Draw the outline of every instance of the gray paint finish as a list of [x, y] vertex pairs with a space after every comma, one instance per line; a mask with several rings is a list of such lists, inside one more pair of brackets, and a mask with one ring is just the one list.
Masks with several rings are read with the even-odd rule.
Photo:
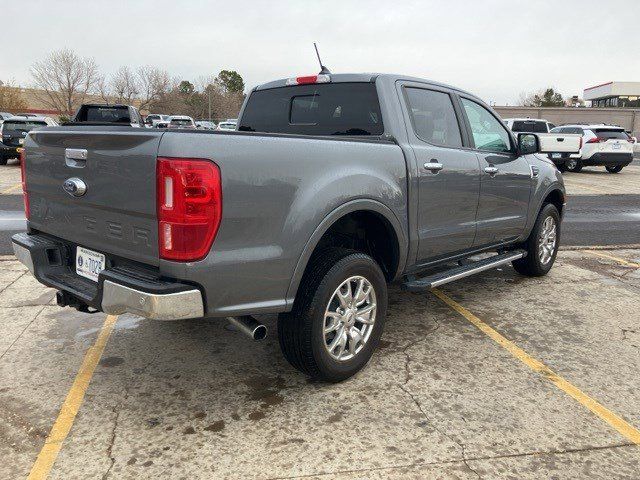
[[[309, 257], [325, 231], [344, 214], [359, 210], [373, 211], [391, 224], [399, 243], [400, 258], [395, 279], [438, 261], [459, 257], [475, 250], [494, 248], [527, 237], [545, 196], [554, 189], [564, 192], [561, 175], [548, 160], [532, 155], [505, 160], [502, 172], [489, 181], [479, 173], [488, 156], [466, 145], [460, 150], [443, 149], [416, 139], [398, 86], [407, 83], [447, 91], [455, 98], [461, 91], [444, 85], [398, 75], [362, 75], [361, 81], [376, 81], [385, 132], [380, 138], [345, 138], [235, 132], [173, 131], [142, 130], [123, 127], [58, 127], [35, 133], [28, 138], [28, 188], [32, 202], [31, 227], [99, 251], [156, 266], [162, 275], [201, 285], [205, 299], [207, 317], [289, 311]], [[223, 213], [219, 231], [209, 254], [199, 262], [181, 263], [158, 259], [155, 178], [156, 156], [210, 159], [220, 167], [222, 179]], [[75, 198], [62, 191], [62, 184], [68, 177], [81, 177], [88, 185], [87, 195]], [[77, 169], [65, 164], [65, 148], [88, 149], [86, 166]], [[448, 168], [436, 176], [420, 167], [436, 155]], [[357, 77], [334, 75], [331, 81], [353, 81]], [[538, 167], [539, 175], [534, 181], [530, 175], [530, 164]], [[267, 86], [279, 86], [282, 80]]]

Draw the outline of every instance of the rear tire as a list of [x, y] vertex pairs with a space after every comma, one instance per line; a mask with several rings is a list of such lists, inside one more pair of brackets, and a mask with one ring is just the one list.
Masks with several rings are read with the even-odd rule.
[[3, 155], [1, 156], [0, 157], [0, 165], [5, 165], [7, 164], [8, 158]]
[[567, 166], [567, 170], [575, 173], [579, 173], [582, 170], [583, 166], [582, 162], [580, 160], [576, 160], [575, 163], [575, 165], [569, 165]]
[[567, 170], [567, 165], [566, 163], [562, 163], [562, 164], [557, 165], [557, 169], [562, 173], [565, 173]]
[[[387, 309], [387, 287], [384, 275], [378, 264], [368, 255], [354, 251], [334, 248], [313, 257], [302, 280], [292, 312], [279, 315], [278, 321], [278, 337], [283, 354], [291, 365], [312, 378], [329, 382], [340, 382], [352, 376], [364, 367], [371, 358], [382, 334]], [[360, 279], [364, 279], [360, 292]], [[358, 315], [368, 308], [368, 312]]]
[[605, 166], [606, 170], [610, 173], [612, 174], [616, 174], [620, 172], [624, 167], [623, 165], [615, 165], [613, 166]]
[[545, 204], [539, 214], [533, 229], [523, 246], [527, 252], [527, 256], [512, 262], [514, 269], [520, 274], [533, 277], [544, 276], [549, 272], [555, 261], [559, 245], [560, 237], [560, 216], [556, 207], [552, 204]]

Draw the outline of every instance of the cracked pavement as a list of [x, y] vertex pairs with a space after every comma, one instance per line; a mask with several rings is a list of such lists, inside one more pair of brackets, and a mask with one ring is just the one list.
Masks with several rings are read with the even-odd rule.
[[[279, 352], [274, 317], [263, 318], [270, 332], [266, 341], [253, 344], [220, 321], [153, 322], [128, 315], [120, 316], [95, 372], [79, 412], [49, 478], [260, 478], [374, 479], [379, 478], [607, 478], [635, 479], [640, 471], [640, 447], [632, 444], [612, 427], [517, 360], [432, 294], [412, 294], [392, 287], [386, 328], [379, 349], [365, 371], [338, 386], [311, 382], [288, 366]], [[562, 251], [552, 272], [545, 278], [529, 279], [517, 275], [510, 267], [488, 272], [447, 286], [442, 290], [510, 340], [633, 425], [640, 429], [640, 270], [582, 251]], [[15, 261], [7, 257], [0, 259], [0, 455], [0, 478], [26, 477], [56, 417], [88, 348], [93, 344], [104, 321], [103, 314], [88, 315], [54, 306], [54, 291], [41, 286]], [[640, 262], [640, 249], [608, 252], [632, 262]]]

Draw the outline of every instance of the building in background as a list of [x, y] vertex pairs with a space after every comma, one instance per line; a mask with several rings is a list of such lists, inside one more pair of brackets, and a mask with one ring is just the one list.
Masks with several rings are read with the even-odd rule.
[[608, 83], [586, 88], [584, 90], [584, 100], [591, 101], [592, 107], [627, 108], [640, 108], [640, 82], [608, 82]]

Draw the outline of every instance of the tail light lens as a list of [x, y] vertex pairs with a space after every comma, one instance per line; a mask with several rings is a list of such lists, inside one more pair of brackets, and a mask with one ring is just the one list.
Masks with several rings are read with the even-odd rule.
[[195, 261], [204, 258], [209, 251], [218, 230], [221, 218], [222, 208], [221, 175], [218, 166], [209, 160], [176, 158], [158, 158], [156, 170], [157, 180], [157, 203], [159, 246], [160, 258], [179, 261]]
[[28, 221], [30, 217], [30, 207], [28, 194], [26, 188], [26, 171], [25, 173], [26, 165], [26, 152], [24, 148], [20, 154], [21, 181], [22, 186], [23, 196], [25, 215]]
[[326, 83], [330, 83], [331, 79], [329, 75], [323, 74], [318, 74], [320, 75], [315, 75], [295, 77], [287, 79], [286, 84], [287, 86], [300, 85], [311, 84]]
[[585, 143], [599, 143], [603, 141], [604, 140], [598, 137], [595, 137], [590, 139]]

